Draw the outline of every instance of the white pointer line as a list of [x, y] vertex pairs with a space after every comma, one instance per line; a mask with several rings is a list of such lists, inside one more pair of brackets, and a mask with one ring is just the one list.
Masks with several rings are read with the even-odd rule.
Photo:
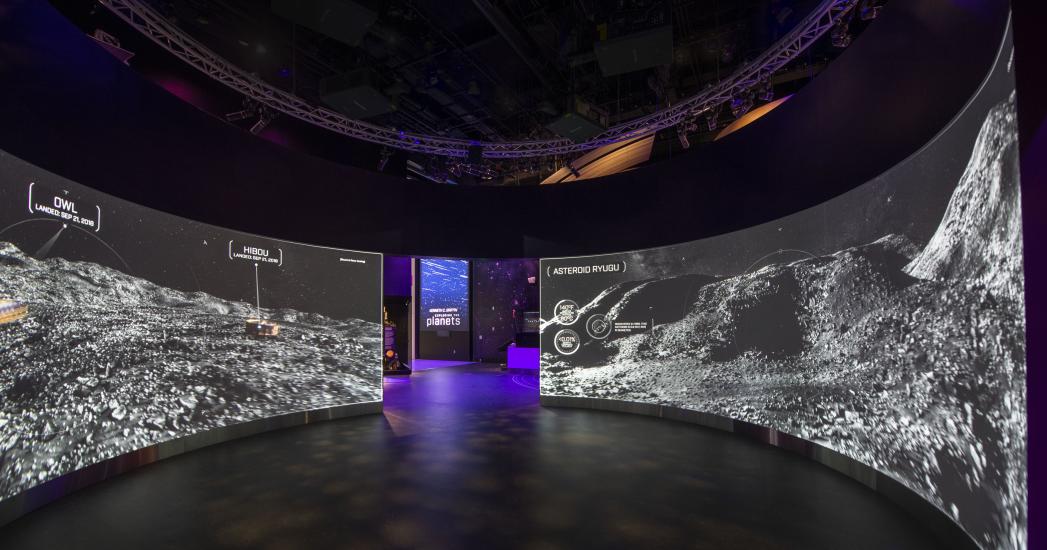
[[260, 294], [258, 276], [258, 264], [256, 263], [254, 264], [255, 270], [256, 294], [256, 306], [257, 316], [259, 320], [261, 320], [260, 307]]

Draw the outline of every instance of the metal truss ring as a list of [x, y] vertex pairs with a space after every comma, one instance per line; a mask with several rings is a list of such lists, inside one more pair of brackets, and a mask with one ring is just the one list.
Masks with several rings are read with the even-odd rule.
[[702, 114], [761, 84], [790, 62], [847, 16], [860, 0], [825, 0], [791, 31], [760, 56], [714, 86], [657, 112], [613, 126], [594, 138], [581, 142], [565, 139], [493, 142], [463, 140], [408, 132], [352, 119], [332, 110], [311, 103], [269, 84], [225, 60], [172, 24], [141, 0], [98, 0], [121, 19], [170, 53], [217, 81], [253, 100], [292, 117], [349, 137], [402, 150], [452, 157], [466, 157], [471, 147], [480, 146], [486, 159], [530, 158], [578, 153], [670, 128], [688, 119]]

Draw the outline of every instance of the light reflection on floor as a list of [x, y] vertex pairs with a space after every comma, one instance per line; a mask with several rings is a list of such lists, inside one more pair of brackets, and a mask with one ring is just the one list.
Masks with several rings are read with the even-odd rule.
[[385, 380], [385, 414], [332, 421], [255, 436], [175, 457], [71, 495], [0, 529], [0, 549], [68, 547], [73, 533], [79, 548], [535, 548], [933, 548], [922, 527], [864, 486], [802, 457], [726, 433], [660, 419], [596, 411], [542, 408], [538, 405], [537, 376], [508, 373], [495, 366], [474, 364], [431, 369]]
[[470, 361], [432, 360], [432, 359], [415, 359], [411, 364], [413, 371], [417, 372], [440, 368], [464, 366], [476, 363]]

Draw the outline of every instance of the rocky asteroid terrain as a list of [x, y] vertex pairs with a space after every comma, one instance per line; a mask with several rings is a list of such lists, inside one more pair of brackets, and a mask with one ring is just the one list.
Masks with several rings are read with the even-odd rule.
[[[651, 332], [585, 342], [574, 356], [543, 353], [542, 393], [657, 403], [704, 411], [777, 429], [840, 451], [903, 482], [953, 517], [985, 548], [1024, 548], [1026, 544], [1026, 361], [1020, 204], [1013, 98], [991, 111], [937, 232], [922, 249], [901, 235], [887, 235], [875, 242], [816, 258], [765, 267], [725, 279], [692, 275], [614, 285], [585, 307], [587, 313], [606, 313], [610, 319], [637, 320], [626, 312], [657, 307], [662, 312]], [[555, 319], [545, 330], [557, 330]]]
[[244, 320], [257, 312], [247, 304], [223, 300], [207, 294], [178, 292], [93, 263], [32, 259], [12, 244], [0, 242], [0, 295], [29, 303], [29, 317], [0, 327], [0, 498], [7, 498], [30, 487], [87, 465], [159, 442], [218, 427], [284, 413], [381, 399], [380, 324], [352, 319], [343, 321], [291, 310], [262, 310], [263, 315], [279, 322], [282, 330], [277, 338], [253, 338], [244, 333]]

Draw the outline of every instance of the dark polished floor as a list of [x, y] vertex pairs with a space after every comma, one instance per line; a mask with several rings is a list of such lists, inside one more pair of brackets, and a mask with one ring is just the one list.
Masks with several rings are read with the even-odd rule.
[[921, 526], [865, 487], [805, 458], [722, 432], [654, 418], [595, 411], [541, 408], [537, 404], [537, 378], [476, 365], [434, 369], [386, 382], [386, 415], [351, 418], [259, 435], [166, 460], [73, 494], [0, 529], [0, 548], [266, 548], [515, 548], [538, 549], [571, 548], [927, 548], [935, 545]]

